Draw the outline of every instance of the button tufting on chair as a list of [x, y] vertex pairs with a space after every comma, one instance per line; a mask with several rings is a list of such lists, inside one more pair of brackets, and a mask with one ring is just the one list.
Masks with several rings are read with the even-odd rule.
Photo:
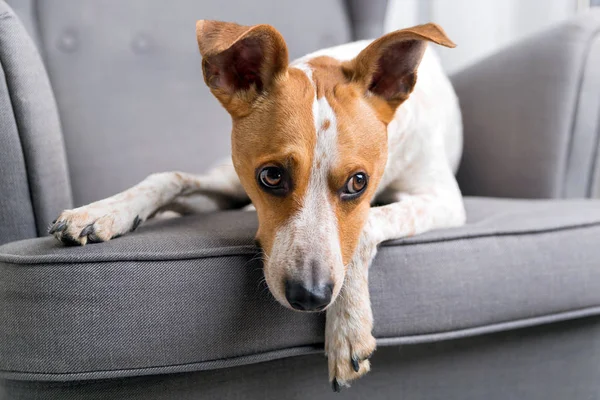
[[59, 38], [58, 44], [58, 48], [66, 52], [73, 52], [78, 49], [79, 40], [77, 31], [73, 29], [68, 29], [63, 32]]
[[141, 54], [150, 52], [153, 46], [152, 38], [145, 34], [142, 33], [135, 36], [132, 42], [132, 48], [135, 53]]

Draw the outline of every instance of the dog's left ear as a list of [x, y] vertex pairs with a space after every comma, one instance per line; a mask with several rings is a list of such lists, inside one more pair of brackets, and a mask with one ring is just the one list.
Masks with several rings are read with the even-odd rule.
[[364, 87], [365, 92], [376, 96], [374, 101], [387, 103], [389, 108], [385, 114], [392, 115], [400, 104], [407, 99], [416, 84], [417, 74], [417, 69], [425, 52], [428, 42], [433, 42], [448, 47], [456, 46], [447, 36], [441, 27], [432, 23], [428, 23], [410, 28], [399, 30], [388, 34], [374, 41], [362, 51], [357, 57], [343, 64], [344, 72], [348, 78]]

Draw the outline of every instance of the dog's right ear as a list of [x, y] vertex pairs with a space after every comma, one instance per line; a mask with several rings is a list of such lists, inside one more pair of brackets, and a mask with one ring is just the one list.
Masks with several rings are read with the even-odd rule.
[[196, 23], [197, 40], [202, 58], [202, 66], [205, 82], [215, 96], [233, 117], [240, 117], [248, 114], [251, 110], [252, 104], [257, 97], [270, 89], [275, 79], [286, 71], [288, 64], [288, 52], [284, 39], [276, 29], [269, 25], [244, 26], [233, 23], [205, 20], [201, 20]]
[[391, 32], [372, 42], [359, 53], [353, 60], [347, 61], [343, 64], [344, 73], [352, 81], [358, 83], [367, 95], [367, 99], [378, 112], [381, 119], [387, 123], [391, 121], [398, 106], [407, 99], [413, 90], [417, 81], [417, 71], [429, 42], [452, 48], [456, 46], [448, 37], [441, 27], [432, 23], [426, 24]]

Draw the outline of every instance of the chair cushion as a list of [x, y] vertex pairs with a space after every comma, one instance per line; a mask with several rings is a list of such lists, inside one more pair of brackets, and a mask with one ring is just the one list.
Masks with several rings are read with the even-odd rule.
[[[252, 240], [256, 226], [256, 213], [244, 211], [232, 211], [146, 223], [135, 232], [109, 242], [81, 247], [64, 247], [50, 237], [10, 243], [0, 247], [0, 378], [43, 380], [93, 379], [220, 368], [322, 351], [325, 314], [304, 314], [286, 310], [274, 300], [262, 280], [261, 264]], [[379, 345], [411, 344], [456, 338], [586, 316], [600, 313], [600, 201], [538, 201], [467, 198], [468, 224], [461, 228], [437, 231], [382, 245], [370, 272], [370, 287], [375, 319], [375, 334]]]

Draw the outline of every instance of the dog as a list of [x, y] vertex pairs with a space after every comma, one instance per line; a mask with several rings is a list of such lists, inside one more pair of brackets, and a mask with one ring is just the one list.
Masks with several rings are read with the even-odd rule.
[[212, 198], [221, 209], [240, 207], [251, 202], [258, 215], [259, 225], [256, 238], [264, 254], [264, 275], [272, 296], [285, 307], [306, 312], [326, 311], [325, 351], [328, 358], [329, 378], [335, 391], [368, 372], [376, 343], [372, 333], [373, 321], [368, 288], [368, 269], [381, 241], [406, 237], [434, 229], [460, 226], [466, 221], [463, 200], [454, 175], [462, 153], [462, 122], [457, 96], [428, 42], [448, 47], [456, 46], [439, 26], [431, 23], [389, 33], [373, 41], [362, 41], [318, 51], [290, 63], [286, 44], [281, 34], [270, 25], [244, 26], [227, 22], [198, 20], [196, 30], [205, 83], [232, 118], [232, 160], [201, 176], [177, 172], [155, 173], [128, 190], [107, 199], [61, 213], [49, 230], [61, 243], [82, 245], [106, 241], [130, 231], [160, 211], [173, 210], [182, 213], [195, 211], [187, 196], [200, 194]]

